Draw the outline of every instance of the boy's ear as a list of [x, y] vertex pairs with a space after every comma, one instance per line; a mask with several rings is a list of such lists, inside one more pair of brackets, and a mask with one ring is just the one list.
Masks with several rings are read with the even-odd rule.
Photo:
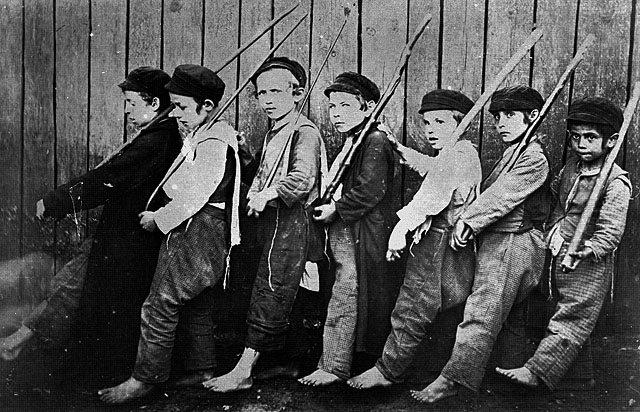
[[532, 122], [536, 120], [540, 113], [541, 112], [537, 109], [532, 109], [529, 115], [529, 119], [531, 123]]
[[606, 148], [611, 149], [614, 147], [619, 137], [619, 133], [614, 133], [614, 134], [610, 136], [607, 140], [605, 144]]
[[153, 97], [152, 101], [150, 104], [153, 110], [157, 112], [159, 110], [160, 106], [160, 99], [157, 97]]
[[305, 92], [305, 88], [303, 87], [296, 87], [298, 88], [294, 88], [292, 94], [293, 92], [294, 101], [297, 103], [303, 99]]
[[203, 106], [202, 106], [206, 112], [210, 112], [214, 110], [216, 106], [216, 104], [214, 104], [212, 100], [208, 99], [205, 99], [204, 102]]
[[372, 100], [366, 102], [366, 108], [365, 112], [368, 116], [371, 113], [374, 108], [376, 104], [376, 102]]

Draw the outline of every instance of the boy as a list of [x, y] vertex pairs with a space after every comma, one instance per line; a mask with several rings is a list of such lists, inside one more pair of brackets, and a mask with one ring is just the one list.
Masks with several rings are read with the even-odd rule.
[[101, 399], [108, 403], [121, 403], [144, 396], [169, 377], [178, 316], [186, 334], [185, 369], [201, 382], [212, 375], [214, 359], [212, 312], [212, 288], [224, 275], [228, 244], [228, 231], [231, 227], [231, 243], [235, 244], [239, 241], [236, 220], [228, 221], [227, 215], [237, 208], [237, 190], [239, 182], [236, 133], [231, 126], [221, 121], [210, 124], [226, 86], [215, 73], [205, 67], [194, 65], [181, 65], [176, 68], [170, 81], [165, 87], [170, 93], [175, 108], [171, 113], [189, 133], [184, 140], [181, 154], [172, 165], [160, 185], [169, 201], [155, 212], [147, 211], [140, 213], [140, 225], [149, 232], [158, 230], [165, 234], [150, 292], [142, 307], [141, 320], [141, 333], [135, 367], [130, 378], [118, 386], [100, 390]]
[[[245, 348], [239, 361], [231, 372], [205, 382], [204, 386], [216, 392], [227, 392], [250, 388], [253, 383], [252, 371], [261, 353], [283, 350], [286, 333], [289, 326], [289, 317], [305, 266], [310, 244], [310, 215], [307, 208], [319, 195], [321, 157], [325, 157], [323, 143], [318, 128], [295, 109], [303, 97], [307, 80], [304, 68], [297, 62], [284, 57], [274, 57], [265, 62], [251, 78], [259, 104], [274, 125], [265, 138], [260, 162], [248, 194], [248, 215], [256, 217], [258, 243], [264, 245], [253, 287], [247, 319], [248, 329]], [[253, 167], [250, 163], [244, 166], [247, 171]]]
[[607, 99], [595, 97], [578, 100], [572, 104], [568, 112], [567, 123], [571, 148], [576, 156], [569, 159], [552, 187], [557, 200], [550, 222], [550, 232], [547, 238], [554, 260], [553, 272], [550, 285], [554, 285], [557, 300], [555, 311], [547, 327], [547, 336], [542, 340], [533, 357], [521, 368], [507, 370], [498, 368], [498, 372], [521, 384], [532, 387], [538, 386], [542, 382], [552, 390], [556, 388], [578, 355], [581, 347], [593, 331], [611, 281], [614, 259], [613, 255], [623, 235], [632, 186], [625, 171], [615, 164], [598, 199], [597, 206], [587, 226], [580, 248], [573, 256], [576, 260], [574, 267], [564, 270], [560, 266], [595, 183], [607, 153], [615, 146], [623, 119], [621, 110]]
[[[51, 282], [49, 297], [24, 322], [22, 327], [14, 334], [0, 341], [1, 356], [6, 360], [13, 359], [34, 335], [57, 344], [64, 344], [76, 317], [78, 325], [73, 325], [81, 342], [79, 350], [92, 361], [83, 366], [107, 376], [128, 370], [135, 359], [140, 321], [140, 309], [149, 289], [161, 242], [161, 236], [140, 229], [137, 216], [179, 152], [181, 140], [175, 120], [167, 118], [145, 130], [116, 156], [104, 164], [46, 194], [37, 204], [37, 217], [61, 218], [70, 214], [104, 205], [94, 238], [83, 243], [80, 255], [65, 265]], [[130, 122], [139, 127], [144, 127], [170, 104], [169, 93], [163, 88], [171, 77], [161, 70], [150, 67], [139, 67], [129, 73], [124, 81], [118, 85], [123, 92], [127, 117]]]
[[[365, 352], [378, 356], [390, 327], [389, 317], [397, 296], [399, 281], [386, 269], [385, 260], [386, 247], [391, 227], [391, 201], [394, 172], [394, 153], [385, 133], [373, 128], [367, 132], [344, 175], [341, 187], [330, 203], [315, 208], [314, 219], [329, 225], [329, 240], [333, 257], [336, 263], [336, 273], [324, 329], [323, 352], [316, 371], [298, 381], [304, 384], [314, 386], [323, 386], [349, 379], [354, 352]], [[331, 168], [328, 176], [334, 176], [348, 151], [365, 126], [380, 95], [378, 87], [366, 77], [351, 71], [338, 75], [333, 83], [324, 92], [329, 99], [329, 111], [330, 119], [337, 131], [347, 136], [344, 145]]]
[[433, 403], [450, 396], [456, 395], [461, 384], [475, 392], [479, 389], [494, 342], [514, 303], [522, 300], [538, 282], [544, 258], [542, 234], [540, 230], [546, 216], [543, 199], [549, 168], [547, 160], [540, 143], [537, 139], [532, 140], [511, 167], [507, 167], [529, 125], [536, 119], [544, 102], [539, 93], [528, 86], [515, 86], [499, 90], [493, 95], [489, 109], [495, 118], [497, 131], [504, 142], [510, 145], [481, 186], [481, 193], [460, 216], [451, 234], [451, 246], [457, 250], [467, 244], [470, 233], [478, 237], [478, 248], [472, 292], [467, 299], [462, 323], [458, 327], [455, 343], [451, 357], [438, 378], [421, 391], [412, 391], [412, 396], [419, 401]]
[[387, 260], [396, 260], [406, 245], [407, 232], [414, 232], [403, 285], [391, 317], [392, 330], [387, 339], [381, 357], [373, 368], [349, 380], [347, 384], [358, 389], [365, 389], [377, 386], [387, 386], [401, 381], [405, 372], [411, 364], [426, 333], [426, 326], [433, 321], [439, 312], [464, 303], [471, 289], [475, 256], [471, 245], [455, 251], [448, 246], [449, 234], [459, 216], [472, 199], [482, 177], [479, 158], [476, 150], [468, 140], [455, 140], [453, 134], [458, 124], [474, 103], [460, 92], [448, 90], [435, 90], [424, 95], [419, 112], [422, 116], [427, 139], [438, 155], [434, 158], [424, 158], [421, 167], [427, 167], [425, 179], [411, 202], [397, 213], [400, 220], [396, 225], [389, 240]]

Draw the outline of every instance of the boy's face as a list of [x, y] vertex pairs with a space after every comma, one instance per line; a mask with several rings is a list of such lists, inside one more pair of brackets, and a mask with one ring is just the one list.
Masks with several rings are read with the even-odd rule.
[[285, 69], [274, 69], [261, 73], [256, 80], [256, 91], [259, 104], [269, 118], [276, 121], [282, 119], [294, 109], [296, 104], [302, 97], [302, 93], [294, 93], [292, 85], [295, 79], [291, 73]]
[[587, 163], [597, 160], [607, 153], [616, 144], [617, 135], [614, 135], [608, 139], [606, 143], [603, 146], [603, 136], [591, 126], [577, 124], [571, 126], [569, 130], [569, 134], [572, 150], [579, 156], [581, 160]]
[[145, 101], [138, 92], [126, 90], [124, 91], [125, 103], [125, 112], [129, 121], [137, 127], [142, 127], [146, 125], [156, 116], [159, 105], [159, 100], [155, 98], [151, 105]]
[[435, 110], [433, 111], [428, 111], [423, 113], [423, 122], [426, 135], [429, 142], [434, 150], [441, 150], [454, 144], [453, 133], [457, 127], [458, 123], [453, 116], [453, 112], [450, 110]]
[[[528, 124], [525, 120], [526, 113], [522, 111], [516, 111], [502, 110], [494, 113], [495, 125], [500, 136], [505, 143], [512, 143], [522, 136], [528, 128]], [[538, 110], [534, 109], [529, 113], [529, 121], [534, 121], [538, 114]]]
[[192, 97], [170, 93], [171, 101], [175, 107], [170, 113], [170, 117], [175, 117], [184, 127], [188, 131], [190, 131], [204, 123], [207, 117], [208, 113], [203, 106], [199, 111], [197, 110], [198, 104]]
[[373, 104], [368, 104], [364, 111], [361, 107], [362, 103], [354, 94], [336, 91], [330, 93], [328, 102], [330, 120], [336, 129], [341, 133], [345, 133], [360, 125], [369, 114], [370, 114]]

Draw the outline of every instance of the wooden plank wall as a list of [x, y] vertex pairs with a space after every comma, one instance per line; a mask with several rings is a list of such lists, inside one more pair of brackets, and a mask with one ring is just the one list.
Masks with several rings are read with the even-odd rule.
[[[214, 67], [278, 13], [299, 2], [299, 10], [220, 73], [227, 86], [225, 96], [229, 96], [297, 16], [308, 10], [309, 16], [277, 54], [293, 57], [309, 68], [310, 81], [316, 76], [321, 62], [345, 16], [344, 7], [351, 9], [350, 19], [309, 100], [308, 113], [323, 133], [331, 159], [343, 142], [330, 125], [323, 90], [337, 74], [348, 70], [364, 73], [383, 88], [390, 79], [402, 46], [428, 11], [434, 18], [417, 44], [402, 83], [384, 114], [386, 121], [401, 141], [424, 152], [429, 150], [421, 134], [421, 119], [417, 113], [423, 93], [437, 87], [457, 89], [476, 99], [534, 26], [545, 29], [544, 38], [508, 78], [506, 84], [524, 83], [535, 87], [546, 96], [578, 46], [589, 33], [596, 35], [597, 41], [540, 130], [548, 136], [547, 144], [553, 171], [558, 172], [566, 156], [565, 125], [566, 105], [575, 98], [596, 94], [606, 96], [622, 107], [628, 98], [632, 83], [640, 78], [640, 33], [637, 0], [422, 0], [277, 0], [228, 2], [217, 0], [0, 0], [0, 92], [4, 99], [0, 116], [0, 258], [14, 257], [65, 242], [64, 220], [57, 225], [33, 221], [34, 203], [48, 190], [93, 166], [133, 132], [127, 128], [122, 97], [117, 86], [129, 70], [144, 64], [160, 67], [171, 73], [177, 64], [192, 63]], [[633, 197], [624, 242], [619, 250], [613, 300], [605, 312], [612, 331], [639, 333], [640, 329], [640, 276], [637, 271], [638, 259], [634, 250], [640, 239], [640, 199]], [[249, 87], [224, 116], [247, 136], [254, 150], [260, 147], [268, 125]], [[478, 145], [485, 172], [504, 149], [493, 131], [493, 119], [485, 111], [472, 127], [469, 137]], [[620, 164], [629, 171], [635, 188], [640, 180], [640, 119], [635, 117]], [[408, 201], [416, 189], [420, 178], [401, 168], [397, 170], [397, 207]]]

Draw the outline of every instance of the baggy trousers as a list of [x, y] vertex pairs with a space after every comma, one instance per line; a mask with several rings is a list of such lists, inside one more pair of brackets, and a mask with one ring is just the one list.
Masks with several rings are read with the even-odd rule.
[[434, 321], [438, 313], [464, 303], [471, 290], [473, 280], [475, 257], [472, 244], [456, 252], [448, 246], [449, 230], [432, 227], [418, 244], [413, 245], [409, 253], [404, 281], [394, 309], [391, 316], [392, 329], [385, 344], [381, 357], [375, 365], [387, 379], [393, 382], [402, 382], [404, 374], [413, 362], [421, 343], [427, 334], [427, 326]]
[[566, 242], [555, 260], [555, 285], [559, 296], [554, 313], [547, 327], [547, 336], [542, 340], [533, 357], [526, 362], [525, 367], [541, 379], [552, 390], [556, 388], [579, 354], [582, 346], [589, 337], [594, 329], [603, 304], [610, 286], [613, 258], [609, 255], [597, 262], [590, 259], [580, 262], [573, 272], [564, 273], [560, 266], [567, 249]]
[[308, 245], [309, 227], [309, 217], [302, 204], [297, 203], [289, 208], [278, 202], [278, 207], [267, 206], [257, 221], [257, 241], [264, 245], [253, 287], [247, 318], [248, 330], [246, 340], [246, 346], [260, 352], [281, 350], [284, 346], [286, 334], [289, 326], [289, 317], [304, 269]]
[[535, 229], [521, 233], [484, 232], [480, 235], [475, 275], [472, 291], [466, 302], [463, 320], [457, 329], [456, 340], [451, 357], [441, 373], [444, 377], [475, 391], [480, 387], [490, 355], [497, 337], [514, 303], [522, 301], [539, 281], [544, 261], [544, 244], [541, 232]]
[[213, 334], [214, 327], [212, 318], [213, 302], [212, 287], [221, 279], [224, 274], [227, 251], [227, 226], [224, 210], [207, 205], [194, 215], [190, 221], [185, 222], [164, 237], [156, 270], [149, 294], [143, 305], [141, 313], [141, 335], [138, 347], [137, 358], [132, 377], [142, 382], [152, 384], [162, 383], [169, 378], [172, 352], [174, 345], [178, 320], [184, 324], [186, 348], [184, 348], [185, 370], [200, 370], [213, 368], [215, 364], [215, 352]]

